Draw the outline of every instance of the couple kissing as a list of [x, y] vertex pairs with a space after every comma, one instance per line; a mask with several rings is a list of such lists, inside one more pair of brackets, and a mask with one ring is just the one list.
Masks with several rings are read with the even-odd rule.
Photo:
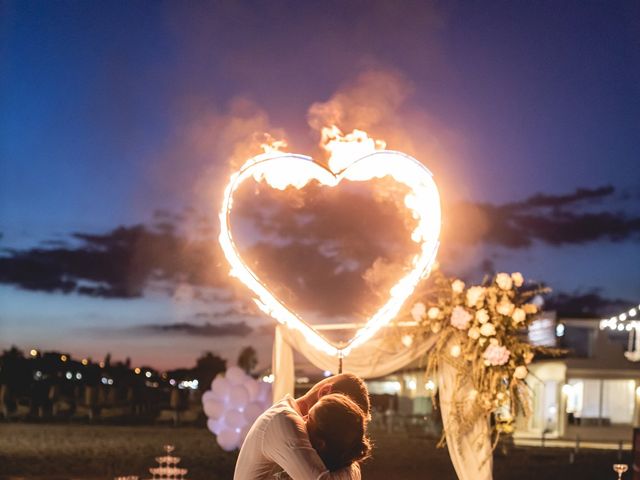
[[325, 379], [317, 383], [305, 394], [297, 399], [288, 395], [265, 411], [253, 424], [240, 450], [235, 469], [234, 480], [288, 479], [296, 480], [357, 480], [361, 479], [360, 462], [370, 456], [371, 445], [367, 436], [367, 425], [370, 415], [370, 403], [367, 389], [362, 379], [352, 374], [342, 373]]

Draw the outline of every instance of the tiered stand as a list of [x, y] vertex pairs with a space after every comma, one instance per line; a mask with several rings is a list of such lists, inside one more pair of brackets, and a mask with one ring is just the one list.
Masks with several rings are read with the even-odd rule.
[[147, 480], [186, 480], [187, 469], [178, 467], [181, 458], [171, 455], [175, 448], [173, 445], [164, 445], [164, 448], [166, 455], [154, 458], [158, 463], [158, 467], [153, 467], [149, 469], [150, 473], [152, 474], [152, 478]]

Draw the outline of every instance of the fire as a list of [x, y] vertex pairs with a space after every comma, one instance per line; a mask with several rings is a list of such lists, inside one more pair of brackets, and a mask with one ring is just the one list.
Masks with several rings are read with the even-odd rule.
[[[351, 350], [364, 344], [397, 315], [406, 299], [410, 296], [421, 279], [428, 276], [438, 249], [441, 218], [439, 194], [430, 172], [425, 166], [413, 158], [400, 152], [384, 150], [386, 142], [370, 138], [365, 131], [357, 130], [345, 135], [335, 126], [322, 128], [321, 146], [329, 153], [328, 167], [316, 163], [310, 157], [282, 152], [275, 148], [273, 140], [262, 154], [251, 159], [237, 172], [232, 175], [225, 189], [224, 198], [219, 214], [221, 229], [219, 242], [231, 268], [230, 274], [244, 283], [255, 295], [254, 301], [261, 310], [283, 324], [300, 331], [313, 346], [330, 355], [347, 357]], [[273, 188], [282, 190], [288, 187], [300, 189], [313, 180], [328, 187], [334, 187], [344, 179], [352, 181], [364, 181], [389, 176], [410, 188], [404, 200], [405, 205], [418, 224], [411, 235], [412, 240], [420, 245], [420, 252], [412, 260], [411, 271], [401, 278], [389, 292], [389, 299], [346, 344], [336, 345], [331, 343], [281, 302], [242, 260], [235, 246], [231, 232], [230, 217], [233, 205], [233, 195], [244, 181], [252, 177], [256, 182], [264, 181]]]
[[273, 136], [268, 133], [264, 133], [265, 140], [260, 146], [264, 153], [270, 153], [283, 152], [285, 148], [289, 145], [285, 139], [276, 140]]
[[384, 150], [386, 147], [386, 142], [371, 138], [365, 131], [354, 129], [351, 133], [344, 135], [337, 126], [333, 125], [329, 127], [323, 127], [321, 131], [321, 139], [320, 146], [331, 155], [328, 162], [331, 170], [335, 173], [340, 172], [347, 168], [354, 159], [363, 157], [378, 150]]

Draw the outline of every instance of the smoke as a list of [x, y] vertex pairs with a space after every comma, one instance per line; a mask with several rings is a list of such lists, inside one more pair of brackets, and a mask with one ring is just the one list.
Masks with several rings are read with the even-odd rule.
[[395, 70], [383, 69], [376, 69], [360, 73], [356, 78], [340, 89], [327, 101], [314, 103], [309, 107], [307, 117], [308, 123], [312, 130], [320, 132], [323, 127], [336, 125], [345, 132], [357, 129], [365, 130], [375, 136], [379, 129], [386, 129], [398, 123], [398, 111], [413, 90], [412, 84], [405, 77]]
[[440, 175], [440, 166], [449, 162], [453, 155], [458, 155], [458, 145], [461, 141], [451, 128], [446, 128], [425, 110], [416, 106], [416, 102], [411, 101], [415, 90], [414, 83], [398, 70], [381, 66], [376, 66], [365, 69], [352, 79], [348, 81], [326, 101], [313, 103], [309, 108], [307, 114], [308, 125], [318, 136], [323, 127], [335, 125], [345, 133], [356, 129], [365, 130], [374, 138], [384, 140], [388, 149], [401, 151], [427, 163], [430, 169]]
[[[377, 66], [363, 71], [340, 88], [326, 101], [313, 103], [309, 108], [307, 114], [307, 122], [312, 131], [319, 137], [323, 128], [336, 126], [345, 134], [355, 129], [364, 130], [374, 139], [384, 141], [388, 149], [402, 151], [419, 159], [440, 159], [429, 164], [429, 168], [437, 167], [439, 163], [445, 161], [449, 154], [445, 155], [443, 146], [451, 142], [449, 136], [443, 128], [423, 110], [416, 107], [410, 100], [414, 92], [414, 84], [398, 70]], [[402, 267], [390, 265], [385, 258], [379, 256], [361, 276], [375, 297], [386, 297], [389, 288], [401, 275]], [[375, 200], [380, 203], [387, 203], [395, 206], [396, 214], [405, 219], [405, 230], [409, 233], [411, 226], [411, 218], [407, 217], [404, 202], [405, 188], [391, 179], [386, 178], [381, 180], [380, 187], [373, 190]]]
[[196, 100], [190, 100], [182, 107], [186, 112], [184, 121], [175, 135], [174, 144], [160, 162], [154, 163], [150, 173], [161, 190], [181, 200], [188, 205], [190, 210], [198, 212], [213, 222], [224, 186], [231, 172], [239, 167], [248, 159], [262, 152], [261, 145], [271, 139], [279, 140], [286, 137], [284, 129], [273, 127], [268, 114], [251, 100], [243, 97], [237, 97], [230, 100], [224, 109], [198, 106]]

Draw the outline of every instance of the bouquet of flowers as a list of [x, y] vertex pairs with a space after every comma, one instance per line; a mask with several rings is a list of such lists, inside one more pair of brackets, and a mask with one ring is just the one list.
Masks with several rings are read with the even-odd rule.
[[500, 273], [478, 285], [468, 286], [461, 280], [447, 278], [438, 270], [431, 275], [432, 284], [426, 301], [415, 303], [410, 314], [418, 325], [409, 333], [414, 339], [439, 334], [436, 343], [428, 358], [427, 375], [432, 376], [442, 362], [447, 362], [457, 369], [456, 392], [464, 392], [464, 398], [454, 398], [452, 413], [456, 418], [454, 424], [463, 430], [470, 427], [481, 417], [488, 417], [493, 413], [496, 433], [512, 433], [515, 413], [529, 414], [529, 390], [525, 382], [529, 366], [537, 352], [556, 353], [550, 349], [532, 346], [527, 340], [526, 331], [539, 310], [531, 300], [546, 289], [525, 287], [523, 276], [519, 273]]

